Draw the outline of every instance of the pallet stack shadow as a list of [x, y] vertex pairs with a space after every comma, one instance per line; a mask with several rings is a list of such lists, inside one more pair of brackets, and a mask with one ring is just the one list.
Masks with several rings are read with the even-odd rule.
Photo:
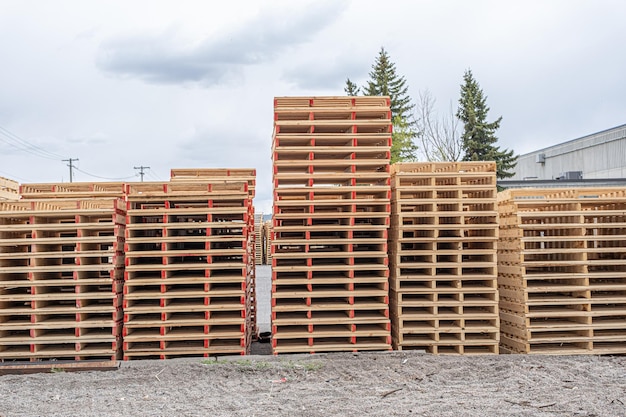
[[392, 212], [390, 242], [390, 300], [394, 349], [421, 349], [437, 354], [498, 353], [499, 334], [496, 248], [498, 227], [497, 216], [495, 163], [486, 162], [442, 162], [438, 163], [400, 163], [392, 165]]
[[173, 181], [166, 183], [127, 184], [127, 219], [126, 262], [124, 294], [124, 359], [157, 358], [163, 359], [180, 356], [207, 356], [217, 354], [248, 354], [254, 327], [252, 309], [254, 295], [253, 212], [252, 201], [247, 182], [225, 181], [206, 182], [201, 180], [191, 182]]
[[98, 359], [115, 360], [120, 358], [121, 352], [120, 342], [122, 317], [121, 313], [124, 257], [123, 253], [125, 214], [123, 201], [118, 199], [95, 199], [91, 200], [60, 199], [11, 202], [0, 202], [0, 360], [21, 360], [72, 359], [77, 360]]
[[387, 239], [390, 209], [390, 177], [391, 115], [388, 97], [285, 97], [274, 101], [273, 172], [274, 204], [272, 250], [272, 344], [274, 353], [373, 350], [386, 350], [391, 348], [389, 312]]
[[581, 189], [573, 190], [559, 189], [538, 189], [508, 190], [498, 194], [500, 219], [500, 237], [498, 250], [501, 329], [501, 350], [508, 353], [567, 354], [626, 354], [626, 192], [621, 188]]

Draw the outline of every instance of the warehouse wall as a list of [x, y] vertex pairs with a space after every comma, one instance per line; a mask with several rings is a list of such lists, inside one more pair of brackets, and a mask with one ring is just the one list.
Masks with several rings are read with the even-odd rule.
[[[626, 178], [626, 124], [620, 126], [520, 156], [516, 169], [516, 174], [511, 180], [536, 179], [556, 179], [563, 173], [569, 171], [582, 171], [583, 179], [610, 178]], [[544, 163], [537, 162], [540, 155], [544, 155]]]

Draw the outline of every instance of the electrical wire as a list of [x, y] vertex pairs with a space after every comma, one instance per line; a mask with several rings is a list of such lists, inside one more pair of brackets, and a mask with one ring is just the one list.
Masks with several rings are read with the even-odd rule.
[[8, 179], [15, 179], [23, 181], [32, 183], [34, 181], [18, 176], [4, 171], [0, 171], [0, 174], [6, 175]]
[[[66, 158], [63, 156], [47, 150], [24, 139], [23, 139], [0, 125], [0, 141], [1, 141], [19, 150], [41, 158], [63, 162]], [[93, 174], [85, 171], [75, 166], [71, 167], [79, 172], [91, 177], [106, 180], [114, 181], [125, 180], [137, 177], [137, 173], [131, 176], [115, 178], [105, 177]], [[148, 169], [147, 174], [158, 181], [159, 179]], [[29, 181], [22, 178], [6, 173], [3, 174], [27, 181]]]
[[148, 170], [147, 173], [147, 175], [156, 181], [161, 181], [153, 172], [152, 170]]
[[1, 126], [0, 127], [0, 140], [5, 143], [17, 149], [42, 158], [52, 160], [62, 160], [64, 157], [53, 152], [48, 151], [41, 147], [23, 139]]
[[85, 171], [75, 166], [74, 165], [73, 169], [91, 177], [107, 180], [114, 181], [124, 180], [136, 177], [137, 176], [136, 174], [131, 176], [125, 177], [114, 178], [104, 177], [92, 174]]
[[4, 135], [9, 137], [13, 140], [24, 145], [25, 146], [38, 152], [40, 152], [56, 158], [63, 158], [63, 156], [53, 152], [51, 152], [20, 137], [14, 133], [1, 126], [0, 125], [0, 130]]

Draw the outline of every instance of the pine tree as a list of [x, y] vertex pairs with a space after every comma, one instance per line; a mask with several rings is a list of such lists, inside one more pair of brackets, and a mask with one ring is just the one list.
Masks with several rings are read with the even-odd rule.
[[464, 129], [461, 137], [464, 154], [463, 161], [495, 161], [497, 165], [497, 178], [507, 178], [514, 175], [513, 169], [517, 163], [517, 157], [512, 150], [501, 150], [496, 144], [498, 139], [495, 133], [499, 129], [502, 117], [490, 123], [487, 122], [487, 116], [490, 109], [486, 104], [486, 99], [480, 86], [473, 76], [471, 70], [466, 70], [461, 87], [461, 94], [457, 116], [464, 125]]
[[345, 93], [349, 96], [357, 96], [360, 92], [360, 88], [353, 82], [348, 78], [346, 80], [346, 85], [344, 88]]
[[392, 135], [391, 164], [400, 161], [413, 161], [415, 158], [418, 148], [413, 139], [416, 137], [415, 131], [408, 123], [406, 119], [398, 115], [397, 115], [392, 118], [393, 131]]
[[417, 131], [415, 127], [415, 121], [411, 119], [411, 113], [414, 107], [408, 94], [408, 88], [405, 77], [397, 75], [395, 65], [382, 47], [369, 75], [369, 79], [366, 86], [361, 89], [365, 95], [376, 96], [389, 96], [391, 101], [391, 109], [394, 132], [392, 138], [391, 163], [402, 161], [408, 161], [415, 160], [417, 148], [413, 140], [417, 137]]
[[363, 88], [364, 94], [374, 96], [380, 95], [385, 96], [390, 96], [391, 100], [391, 107], [392, 115], [409, 116], [414, 107], [408, 94], [408, 87], [406, 83], [406, 79], [402, 76], [398, 76], [396, 72], [396, 67], [383, 47], [382, 47], [369, 75], [370, 79]]

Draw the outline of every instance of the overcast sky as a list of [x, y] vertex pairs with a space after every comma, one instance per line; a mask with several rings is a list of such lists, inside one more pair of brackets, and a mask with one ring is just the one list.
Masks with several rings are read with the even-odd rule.
[[[170, 168], [203, 167], [253, 167], [257, 169], [257, 211], [271, 211], [271, 145], [273, 96], [342, 95], [346, 76], [362, 86], [382, 45], [386, 48], [400, 75], [405, 75], [412, 97], [427, 89], [437, 100], [437, 107], [442, 113], [457, 102], [464, 69], [471, 68], [487, 97], [491, 120], [503, 116], [499, 137], [502, 146], [524, 153], [626, 123], [626, 0], [498, 1], [339, 1], [158, 1], [0, 0], [0, 175], [24, 182], [57, 182], [69, 179], [69, 168], [59, 159], [78, 158], [74, 181], [95, 181], [96, 177], [137, 179], [133, 166], [150, 166], [146, 180], [168, 180]], [[10, 145], [5, 129], [36, 146], [24, 151]]]

